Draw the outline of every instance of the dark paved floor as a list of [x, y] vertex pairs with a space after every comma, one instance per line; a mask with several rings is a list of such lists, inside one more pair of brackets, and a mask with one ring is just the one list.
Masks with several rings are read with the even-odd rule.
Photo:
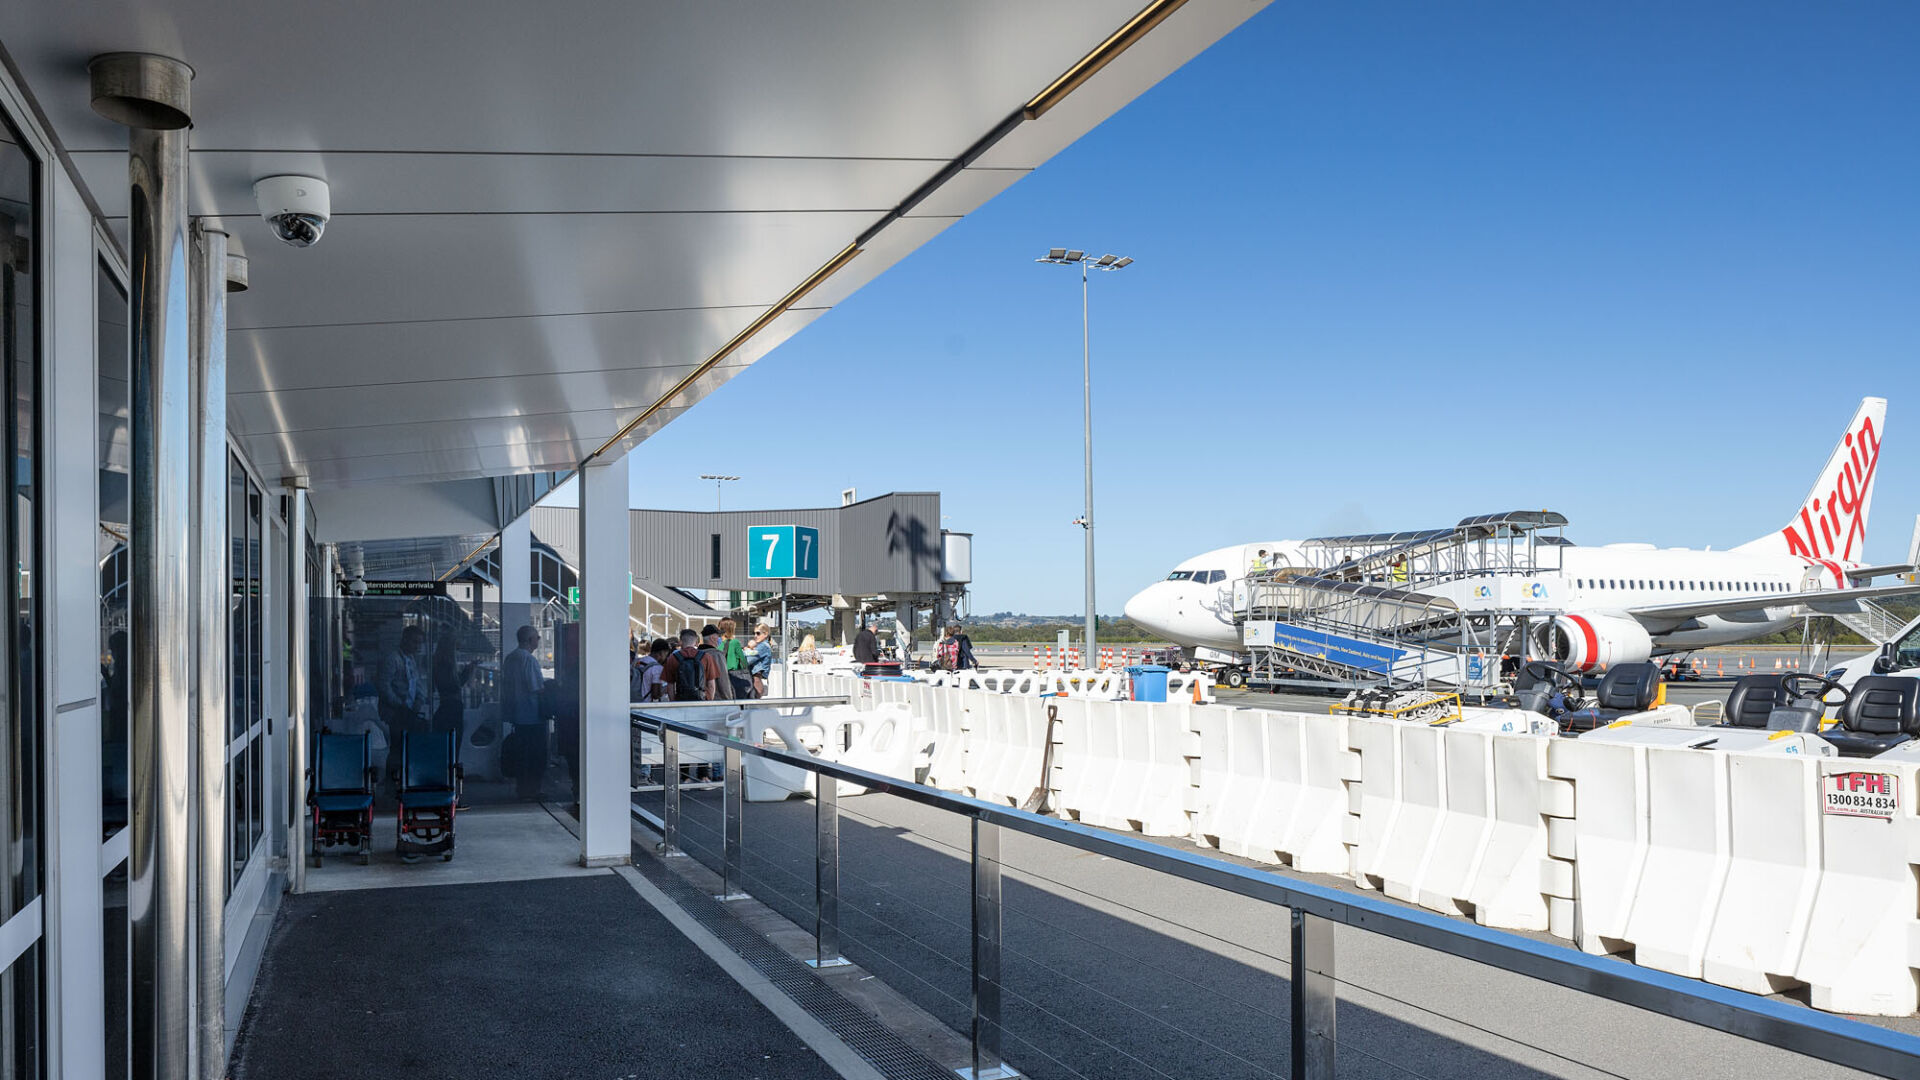
[[313, 894], [285, 899], [233, 1054], [233, 1080], [337, 1080], [348, 1077], [509, 1078], [829, 1078], [834, 1071], [637, 895], [622, 878], [612, 873], [591, 877]]

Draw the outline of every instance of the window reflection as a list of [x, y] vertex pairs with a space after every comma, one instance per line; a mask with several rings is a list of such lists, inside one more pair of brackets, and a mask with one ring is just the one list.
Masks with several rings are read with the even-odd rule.
[[98, 527], [95, 552], [99, 575], [100, 610], [103, 839], [117, 833], [128, 822], [129, 644], [129, 474], [130, 464], [128, 310], [126, 293], [104, 264], [96, 272]]

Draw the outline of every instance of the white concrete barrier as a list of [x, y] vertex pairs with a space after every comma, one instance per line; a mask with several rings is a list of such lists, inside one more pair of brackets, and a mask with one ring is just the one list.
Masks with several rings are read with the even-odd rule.
[[1078, 820], [1099, 826], [1166, 836], [1186, 836], [1191, 832], [1187, 809], [1193, 779], [1189, 759], [1199, 755], [1197, 735], [1191, 730], [1188, 705], [1067, 698], [1054, 701], [1058, 711], [1057, 783], [1060, 808]]
[[1342, 834], [1349, 810], [1349, 796], [1344, 784], [1354, 758], [1345, 744], [1346, 718], [1256, 709], [1194, 709], [1191, 721], [1199, 736], [1198, 792], [1194, 802], [1194, 835], [1223, 851], [1248, 858], [1278, 862], [1309, 873], [1347, 873], [1350, 861]]
[[967, 781], [976, 798], [1019, 806], [1043, 781], [1041, 774], [1047, 735], [1046, 711], [1028, 698], [1004, 694], [967, 692], [970, 717], [967, 765]]
[[1915, 804], [1919, 766], [1910, 763], [1852, 759], [1820, 759], [1813, 764], [1819, 774], [1821, 876], [1795, 976], [1807, 985], [1812, 1006], [1825, 1010], [1883, 1015], [1909, 1015], [1920, 1005], [1916, 990], [1920, 967], [1920, 821]]
[[1819, 770], [1813, 758], [1781, 755], [1735, 754], [1727, 760], [1729, 866], [1719, 907], [1705, 947], [1702, 970], [1707, 981], [1755, 993], [1775, 993], [1793, 986], [1821, 878]]
[[1211, 676], [1203, 672], [1168, 672], [1168, 702], [1179, 701], [1208, 704], [1215, 703], [1214, 682]]
[[1549, 929], [1548, 883], [1555, 869], [1548, 858], [1548, 821], [1543, 815], [1541, 783], [1546, 779], [1546, 737], [1353, 717], [1347, 739], [1360, 758], [1349, 837], [1353, 847], [1352, 872], [1357, 883], [1437, 911], [1471, 916], [1483, 925], [1530, 930]]
[[938, 688], [925, 695], [926, 711], [923, 715], [925, 722], [919, 735], [928, 784], [950, 790], [966, 789], [966, 753], [968, 714], [963, 693], [952, 688]]

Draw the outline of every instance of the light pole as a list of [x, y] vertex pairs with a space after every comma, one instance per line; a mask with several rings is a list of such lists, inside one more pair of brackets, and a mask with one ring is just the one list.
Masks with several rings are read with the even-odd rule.
[[701, 479], [714, 481], [716, 485], [716, 512], [722, 511], [722, 486], [724, 482], [737, 481], [742, 478], [734, 475], [708, 474], [700, 474]]
[[1132, 264], [1134, 259], [1107, 254], [1094, 258], [1082, 250], [1055, 247], [1036, 262], [1070, 266], [1077, 264], [1082, 272], [1084, 461], [1084, 514], [1076, 523], [1084, 529], [1085, 547], [1085, 621], [1086, 663], [1098, 668], [1095, 592], [1095, 548], [1093, 494], [1093, 461], [1091, 411], [1090, 336], [1088, 310], [1088, 268], [1108, 272], [1117, 271]]

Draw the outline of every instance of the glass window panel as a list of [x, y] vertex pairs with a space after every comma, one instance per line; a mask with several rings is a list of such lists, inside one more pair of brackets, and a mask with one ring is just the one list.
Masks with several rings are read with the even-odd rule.
[[22, 953], [0, 976], [0, 1077], [24, 1079], [41, 1076], [42, 1025], [40, 988], [43, 984], [42, 959], [46, 943], [39, 941]]
[[[40, 236], [38, 216], [38, 164], [10, 124], [0, 118], [0, 373], [6, 381], [5, 453], [8, 459], [11, 496], [5, 503], [8, 520], [0, 524], [11, 549], [5, 555], [14, 567], [8, 588], [12, 618], [0, 621], [0, 654], [7, 658], [6, 678], [0, 684], [8, 699], [0, 705], [0, 921], [12, 915], [40, 892], [41, 772], [42, 754], [36, 631], [37, 518], [36, 507], [38, 409], [39, 291], [34, 269]], [[27, 1000], [17, 1003], [37, 1017], [37, 978], [21, 980], [18, 972], [35, 970], [35, 963], [16, 962], [14, 976], [0, 987], [14, 987]], [[38, 1055], [34, 1030], [27, 1030], [22, 1054]], [[12, 1021], [14, 1010], [0, 1007], [0, 1020]]]
[[106, 1037], [106, 1077], [127, 1077], [129, 1064], [129, 986], [130, 952], [127, 891], [127, 861], [123, 861], [103, 879], [103, 922], [105, 1031]]
[[96, 271], [98, 527], [95, 541], [99, 577], [103, 839], [117, 833], [128, 821], [129, 644], [128, 599], [130, 557], [129, 470], [130, 463], [128, 319], [128, 296], [104, 263]]
[[262, 833], [262, 799], [263, 743], [258, 732], [265, 714], [263, 632], [264, 628], [262, 547], [263, 541], [263, 494], [259, 487], [249, 483], [248, 505], [249, 525], [248, 601], [249, 645], [249, 730], [254, 732], [249, 748], [249, 771], [246, 806], [248, 823], [249, 851]]

